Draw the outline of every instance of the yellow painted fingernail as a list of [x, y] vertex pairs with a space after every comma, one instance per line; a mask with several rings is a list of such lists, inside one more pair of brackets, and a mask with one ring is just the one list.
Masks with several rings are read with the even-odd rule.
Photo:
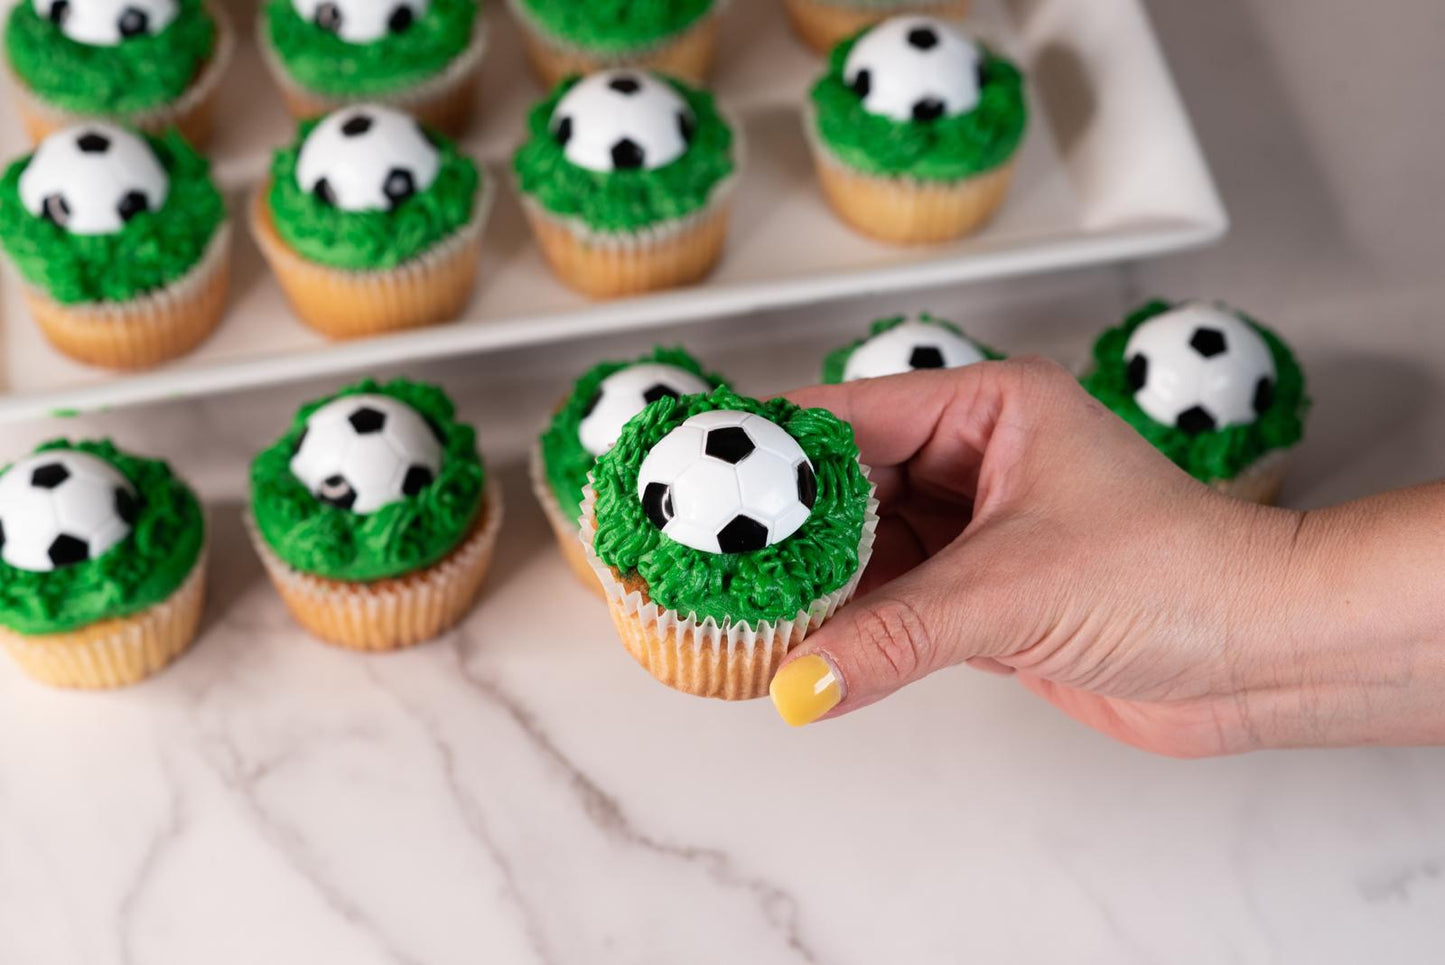
[[785, 722], [796, 727], [814, 722], [836, 706], [842, 698], [841, 682], [833, 666], [825, 657], [814, 654], [799, 658], [783, 667], [775, 676], [770, 685], [770, 695], [778, 712]]

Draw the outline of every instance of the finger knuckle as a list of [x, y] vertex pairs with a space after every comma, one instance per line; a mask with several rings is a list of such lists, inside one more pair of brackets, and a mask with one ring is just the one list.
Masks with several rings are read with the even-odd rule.
[[934, 644], [926, 622], [921, 614], [913, 605], [901, 600], [884, 600], [868, 607], [858, 616], [857, 627], [861, 645], [868, 657], [883, 671], [900, 680], [911, 680], [931, 667]]

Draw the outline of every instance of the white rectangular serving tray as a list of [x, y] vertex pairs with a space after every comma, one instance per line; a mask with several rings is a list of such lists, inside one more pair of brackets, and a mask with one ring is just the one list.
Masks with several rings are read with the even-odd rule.
[[[217, 335], [191, 356], [149, 373], [115, 374], [72, 363], [51, 349], [29, 321], [14, 272], [6, 272], [0, 299], [0, 421], [208, 394], [443, 357], [449, 358], [846, 297], [1033, 273], [1153, 255], [1209, 243], [1227, 231], [1227, 218], [1140, 0], [978, 0], [969, 27], [1020, 60], [1029, 78], [1033, 115], [1011, 199], [994, 225], [972, 239], [940, 246], [896, 249], [853, 235], [830, 214], [816, 186], [800, 123], [800, 107], [821, 64], [791, 37], [778, 0], [735, 0], [728, 6], [715, 84], [720, 100], [744, 128], [748, 152], [727, 255], [710, 279], [692, 288], [609, 302], [587, 301], [553, 279], [526, 229], [508, 174], [508, 159], [523, 130], [524, 111], [541, 94], [522, 62], [515, 31], [499, 0], [486, 3], [491, 32], [477, 120], [467, 145], [501, 187], [487, 231], [478, 291], [461, 321], [436, 328], [340, 344], [327, 343], [295, 320], [244, 227], [244, 201], [266, 172], [271, 150], [293, 131], [254, 47], [255, 0], [230, 0], [242, 42], [224, 90], [213, 159], [238, 227], [230, 311]], [[6, 90], [0, 93], [0, 155], [10, 158], [28, 149]]]

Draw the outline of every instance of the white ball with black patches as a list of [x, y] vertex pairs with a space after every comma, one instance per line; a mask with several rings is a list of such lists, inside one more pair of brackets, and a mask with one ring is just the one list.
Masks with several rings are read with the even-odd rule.
[[116, 468], [100, 458], [75, 450], [51, 450], [22, 459], [0, 475], [0, 556], [8, 565], [32, 572], [48, 572], [98, 558], [130, 534], [139, 512], [139, 501], [133, 486]]
[[349, 43], [362, 44], [374, 42], [389, 36], [404, 33], [427, 12], [430, 0], [292, 0], [292, 4], [298, 16]]
[[43, 140], [21, 173], [18, 187], [22, 204], [33, 215], [53, 222], [75, 235], [100, 235], [118, 232], [137, 214], [161, 209], [168, 194], [169, 182], [166, 172], [148, 143], [136, 134], [112, 124], [93, 121], [60, 130]]
[[866, 340], [850, 354], [844, 368], [844, 381], [891, 376], [919, 370], [961, 367], [986, 360], [986, 355], [974, 342], [943, 325], [912, 317], [898, 325]]
[[586, 407], [579, 425], [579, 440], [585, 449], [595, 456], [601, 456], [613, 447], [626, 423], [648, 405], [665, 397], [678, 398], [682, 396], [709, 392], [710, 387], [702, 378], [682, 368], [661, 363], [640, 363], [617, 371], [602, 380]]
[[439, 431], [413, 408], [388, 395], [360, 394], [342, 397], [319, 408], [310, 416], [290, 464], [291, 473], [320, 501], [357, 514], [368, 514], [422, 492], [435, 481], [442, 465], [443, 449]]
[[595, 73], [582, 80], [564, 95], [555, 108], [549, 126], [569, 163], [592, 171], [653, 170], [671, 163], [686, 153], [695, 133], [696, 119], [683, 97], [668, 83], [654, 75], [638, 69], [617, 69]]
[[299, 152], [296, 170], [297, 185], [327, 205], [349, 212], [389, 211], [431, 186], [440, 171], [440, 153], [416, 120], [404, 113], [381, 105], [365, 104], [343, 108], [323, 118], [309, 133]]
[[639, 470], [638, 495], [648, 520], [667, 537], [686, 546], [709, 553], [744, 553], [758, 551], [788, 538], [807, 521], [817, 497], [816, 471], [799, 444], [781, 427], [760, 415], [719, 409], [694, 415], [659, 441], [646, 455]]
[[955, 28], [932, 17], [904, 16], [888, 19], [864, 34], [849, 52], [843, 71], [844, 82], [859, 96], [866, 111], [898, 121], [926, 122], [971, 112], [979, 102], [984, 81], [985, 60], [979, 46]]
[[1193, 435], [1253, 423], [1273, 404], [1277, 375], [1274, 358], [1264, 338], [1238, 314], [1222, 306], [1190, 303], [1165, 312], [1139, 325], [1125, 347], [1126, 375], [1136, 402], [1151, 419]]
[[54, 23], [63, 35], [76, 42], [92, 46], [116, 46], [130, 39], [159, 33], [174, 21], [179, 11], [177, 0], [32, 0], [32, 5], [37, 15]]

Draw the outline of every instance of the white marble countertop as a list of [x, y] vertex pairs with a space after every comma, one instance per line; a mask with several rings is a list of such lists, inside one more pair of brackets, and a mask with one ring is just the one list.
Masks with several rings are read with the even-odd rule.
[[[507, 526], [484, 602], [459, 633], [406, 653], [366, 658], [315, 644], [292, 627], [240, 533], [245, 461], [313, 387], [4, 429], [6, 453], [56, 433], [111, 433], [129, 447], [167, 454], [210, 500], [215, 570], [207, 630], [196, 648], [160, 678], [120, 693], [70, 695], [39, 688], [0, 662], [0, 963], [96, 963], [829, 962], [1439, 962], [1445, 954], [1445, 750], [1274, 753], [1191, 764], [1151, 758], [1076, 727], [1008, 681], [961, 670], [944, 673], [856, 716], [797, 732], [783, 727], [765, 701], [739, 707], [681, 697], [652, 682], [615, 642], [602, 606], [572, 583], [526, 490], [520, 453], [568, 372], [604, 349], [582, 343], [559, 352], [444, 365], [421, 372], [457, 389], [511, 495]], [[1351, 0], [1252, 0], [1216, 5], [1158, 0], [1154, 13], [1236, 224], [1225, 246], [1153, 264], [917, 296], [912, 304], [858, 304], [737, 320], [686, 333], [698, 350], [759, 393], [810, 379], [819, 350], [882, 309], [934, 306], [1008, 348], [1079, 358], [1093, 330], [1153, 292], [1227, 297], [1276, 324], [1299, 347], [1319, 403], [1287, 497], [1310, 506], [1445, 475], [1445, 136], [1437, 123], [1445, 7], [1433, 0], [1395, 0], [1387, 16]], [[737, 346], [789, 333], [760, 361]]]

